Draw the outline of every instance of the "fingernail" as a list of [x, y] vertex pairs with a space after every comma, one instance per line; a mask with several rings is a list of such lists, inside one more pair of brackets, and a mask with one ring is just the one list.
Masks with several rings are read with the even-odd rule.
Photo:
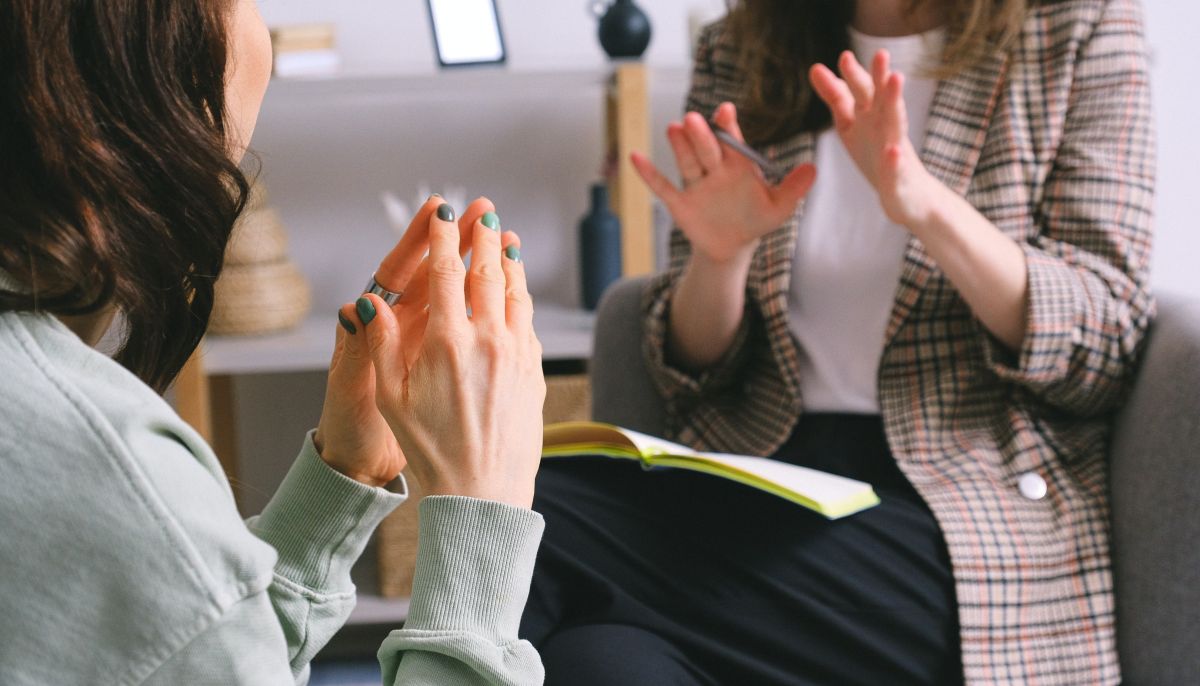
[[436, 192], [433, 193], [432, 192], [430, 198], [442, 198], [441, 194]]
[[338, 320], [340, 324], [348, 333], [352, 335], [357, 333], [357, 330], [354, 324], [339, 310], [338, 315]]
[[455, 214], [453, 209], [449, 204], [443, 203], [437, 209], [436, 214], [441, 221], [451, 222], [455, 220]]
[[356, 310], [364, 326], [369, 324], [376, 317], [376, 311], [375, 307], [370, 299], [363, 297], [356, 300]]
[[487, 212], [481, 217], [481, 222], [487, 227], [495, 231], [499, 231], [500, 229], [499, 216], [494, 212]]
[[515, 262], [521, 263], [521, 255], [520, 250], [514, 246], [510, 246], [505, 249], [504, 253], [507, 258]]

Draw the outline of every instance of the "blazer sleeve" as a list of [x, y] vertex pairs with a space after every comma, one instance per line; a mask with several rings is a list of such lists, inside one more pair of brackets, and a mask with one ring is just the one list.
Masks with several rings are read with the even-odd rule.
[[1036, 240], [1023, 244], [1028, 270], [1027, 332], [1022, 347], [1014, 354], [989, 335], [985, 337], [985, 353], [995, 374], [1028, 390], [1048, 404], [1073, 415], [1092, 416], [1116, 410], [1125, 395], [1155, 306], [1147, 284], [1151, 245], [1155, 145], [1149, 98], [1149, 80], [1141, 10], [1137, 0], [1110, 0], [1077, 58], [1062, 137], [1037, 215], [1043, 225]]
[[[667, 352], [667, 343], [670, 309], [675, 291], [691, 256], [690, 242], [676, 226], [670, 236], [670, 262], [667, 271], [652, 280], [643, 299], [644, 337], [644, 352], [650, 374], [661, 395], [671, 405], [696, 400], [725, 389], [735, 381], [748, 358], [750, 333], [755, 321], [752, 300], [748, 292], [742, 322], [729, 349], [719, 361], [697, 375], [673, 365]], [[686, 101], [686, 111], [696, 111], [708, 117], [719, 103], [716, 85], [717, 75], [713, 55], [722, 25], [718, 23], [706, 27], [698, 40], [690, 89]]]

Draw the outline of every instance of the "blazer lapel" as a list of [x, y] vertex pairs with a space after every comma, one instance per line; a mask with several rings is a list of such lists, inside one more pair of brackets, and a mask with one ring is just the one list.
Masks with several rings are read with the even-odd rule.
[[[759, 305], [767, 333], [767, 338], [788, 384], [795, 393], [799, 392], [799, 360], [788, 325], [788, 305], [793, 262], [795, 254], [797, 225], [804, 210], [802, 205], [789, 222], [764, 238], [756, 253], [750, 281], [748, 285], [752, 296]], [[764, 151], [769, 160], [775, 163], [771, 182], [776, 183], [797, 166], [814, 162], [817, 135], [809, 132], [799, 134], [783, 143], [770, 146]]]
[[[1009, 65], [1009, 53], [993, 50], [977, 64], [953, 77], [941, 80], [937, 86], [929, 117], [920, 158], [930, 173], [959, 195], [966, 195], [982, 150], [993, 114], [1003, 88]], [[911, 237], [907, 246], [902, 273], [885, 339], [891, 341], [915, 306], [925, 285], [936, 266], [916, 237]]]
[[[787, 302], [796, 242], [796, 228], [804, 210], [803, 203], [791, 220], [786, 224], [765, 237], [756, 254], [757, 269], [751, 271], [760, 278], [751, 286], [758, 289], [759, 301], [767, 308], [763, 315], [784, 314], [787, 310]], [[792, 170], [801, 165], [815, 162], [816, 135], [805, 131], [782, 143], [768, 147], [763, 151], [774, 164], [773, 173], [769, 179], [770, 183], [777, 183]]]

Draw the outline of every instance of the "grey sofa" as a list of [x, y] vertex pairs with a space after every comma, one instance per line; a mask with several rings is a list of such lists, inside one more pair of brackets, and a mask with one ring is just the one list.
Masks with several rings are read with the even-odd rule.
[[[1158, 317], [1152, 329], [1142, 368], [1131, 399], [1117, 420], [1111, 458], [1115, 571], [1119, 651], [1126, 684], [1200, 684], [1200, 301], [1160, 295]], [[592, 367], [593, 410], [595, 419], [653, 434], [663, 433], [665, 411], [646, 371], [642, 349], [641, 298], [647, 279], [628, 279], [611, 287], [599, 307]]]

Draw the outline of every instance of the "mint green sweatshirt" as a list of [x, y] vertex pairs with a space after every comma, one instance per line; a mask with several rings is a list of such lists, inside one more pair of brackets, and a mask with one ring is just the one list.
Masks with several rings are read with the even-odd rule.
[[[309, 435], [281, 487], [260, 516], [244, 522], [237, 515], [231, 489], [212, 451], [157, 394], [112, 360], [89, 347], [51, 315], [0, 313], [0, 685], [17, 686], [60, 684], [266, 685], [306, 683], [311, 658], [344, 623], [356, 600], [349, 572], [374, 529], [406, 496], [359, 484], [329, 468], [316, 453]], [[378, 651], [386, 684], [541, 684], [543, 672], [536, 650], [516, 636], [544, 523], [536, 512], [460, 497], [427, 497], [420, 504], [420, 547], [410, 615], [403, 629], [393, 631]]]

